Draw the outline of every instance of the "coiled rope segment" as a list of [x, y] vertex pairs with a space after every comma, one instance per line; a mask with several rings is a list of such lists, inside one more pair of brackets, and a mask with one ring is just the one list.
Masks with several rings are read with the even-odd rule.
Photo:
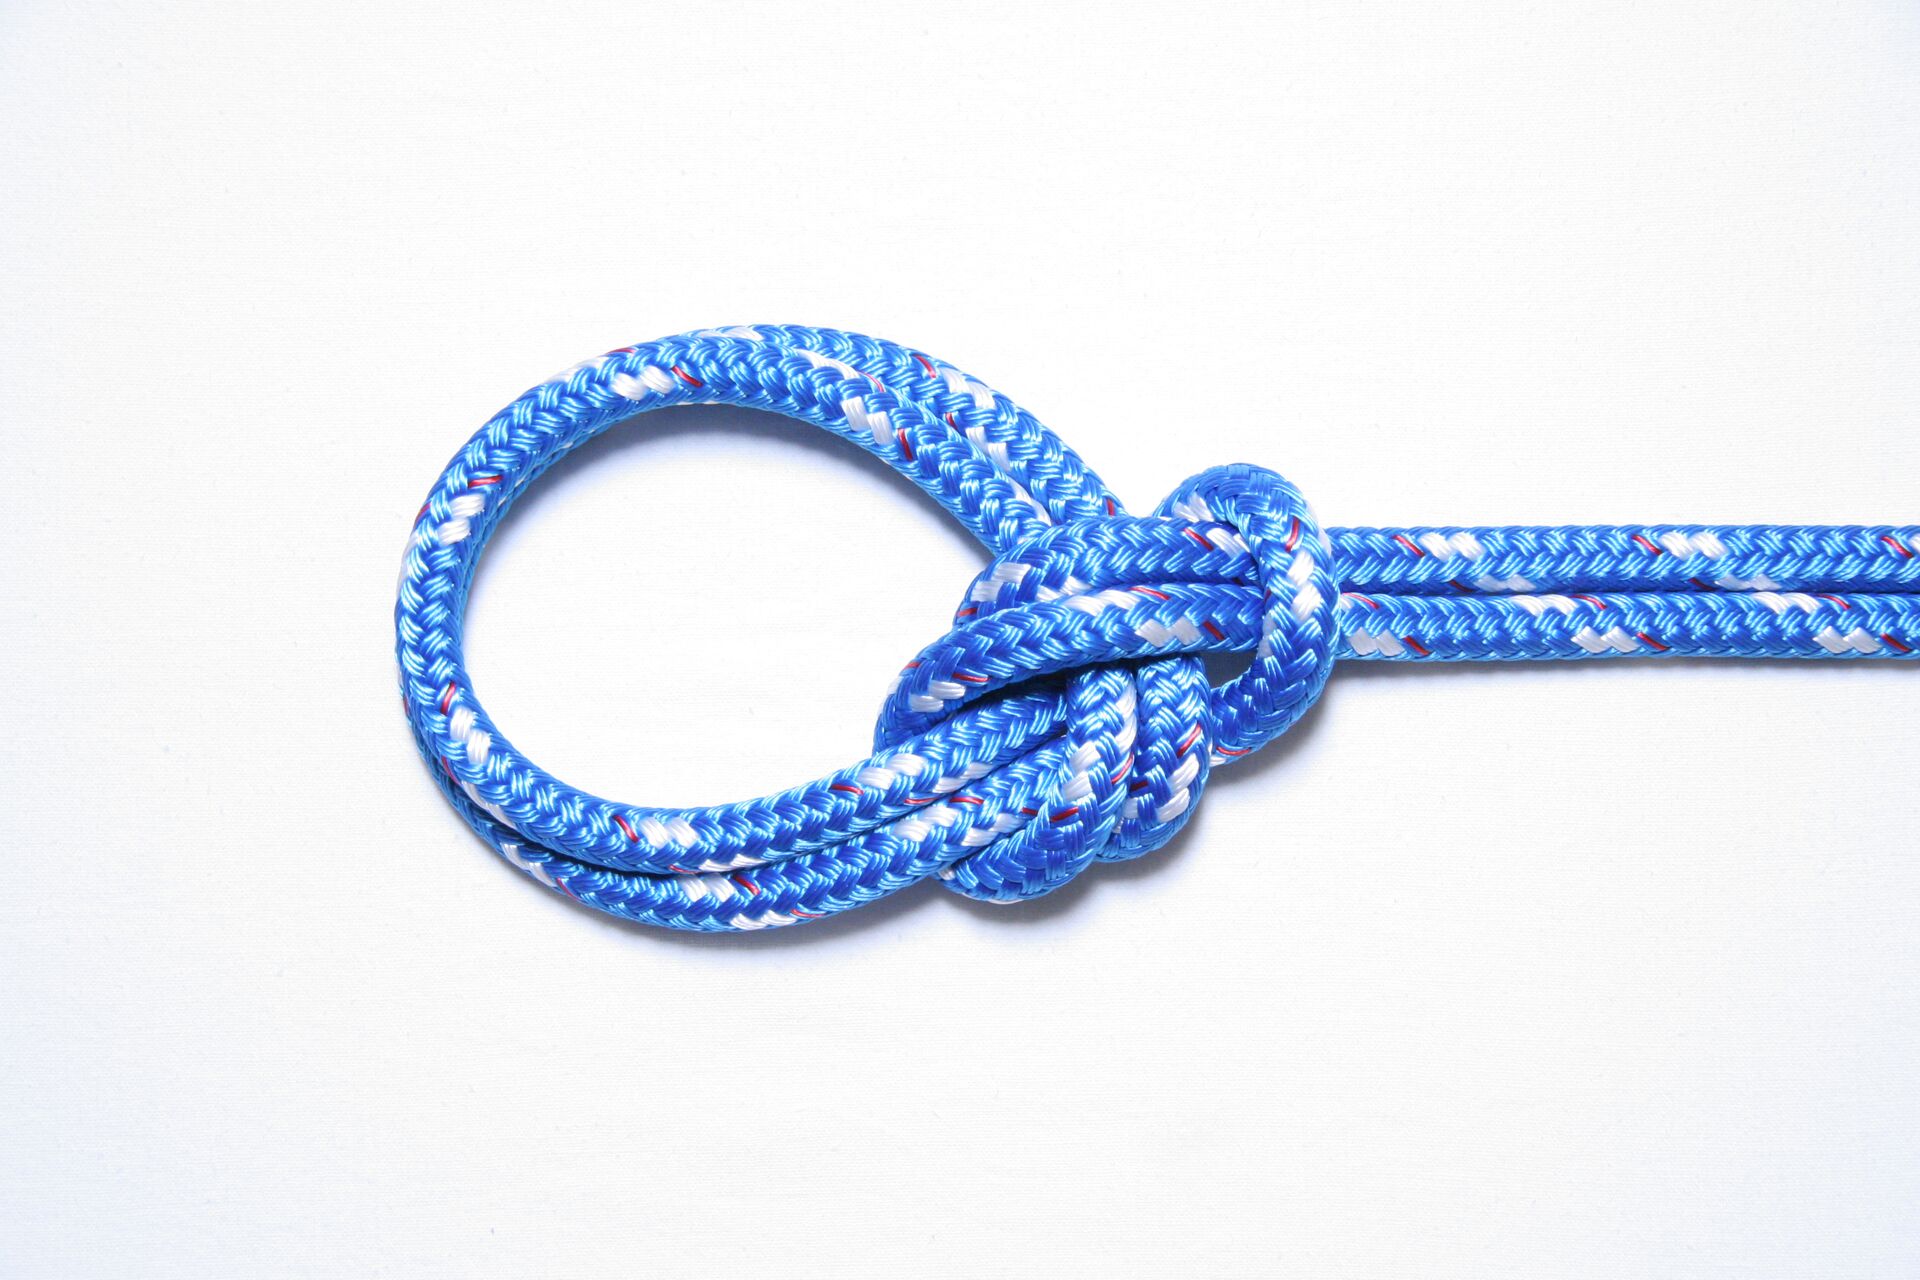
[[[791, 325], [711, 329], [612, 351], [569, 369], [522, 395], [476, 433], [449, 463], [416, 518], [403, 565], [395, 617], [403, 700], [419, 749], [455, 810], [506, 859], [545, 886], [616, 916], [691, 931], [753, 930], [818, 918], [861, 905], [929, 876], [982, 901], [1011, 902], [1054, 890], [1095, 861], [1134, 858], [1163, 844], [1190, 818], [1214, 767], [1242, 758], [1287, 729], [1313, 704], [1337, 659], [1423, 661], [1685, 656], [1905, 659], [1920, 651], [1920, 527], [1660, 526], [1321, 530], [1299, 492], [1274, 473], [1250, 466], [1217, 467], [1186, 482], [1149, 518], [1131, 517], [1073, 451], [1018, 405], [964, 372], [910, 348], [850, 333]], [[617, 422], [652, 408], [685, 403], [741, 404], [811, 423], [867, 449], [947, 507], [996, 557], [967, 590], [949, 631], [903, 668], [878, 717], [873, 755], [832, 774], [767, 797], [686, 810], [611, 801], [570, 788], [519, 754], [480, 705], [461, 655], [464, 606], [479, 552], [518, 494], [555, 460]], [[1207, 651], [1251, 654], [1244, 674], [1212, 689], [1198, 657]]]

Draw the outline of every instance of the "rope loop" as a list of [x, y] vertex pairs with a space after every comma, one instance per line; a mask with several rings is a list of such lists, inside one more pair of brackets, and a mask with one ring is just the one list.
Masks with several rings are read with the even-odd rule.
[[[1214, 769], [1245, 757], [1295, 724], [1321, 694], [1336, 659], [1425, 661], [1694, 656], [1911, 659], [1920, 656], [1920, 529], [1908, 526], [1633, 526], [1323, 530], [1297, 490], [1278, 474], [1246, 464], [1213, 468], [1183, 483], [1150, 517], [1131, 517], [1082, 460], [1026, 411], [973, 376], [921, 352], [857, 334], [796, 326], [739, 326], [621, 348], [563, 371], [504, 408], [453, 457], [416, 517], [402, 568], [395, 622], [404, 706], [419, 749], [454, 810], [510, 863], [545, 886], [601, 911], [672, 928], [728, 932], [786, 925], [846, 910], [932, 876], [970, 898], [1006, 903], [1051, 892], [1094, 862], [1134, 858], [1164, 844], [1189, 821]], [[905, 666], [882, 705], [869, 758], [770, 796], [699, 809], [615, 802], [571, 788], [526, 759], [486, 714], [463, 663], [463, 610], [480, 550], [523, 489], [567, 452], [635, 413], [681, 403], [725, 403], [772, 411], [832, 432], [877, 456], [932, 496], [978, 537], [993, 559], [969, 587], [948, 631]], [[1200, 659], [1207, 652], [1247, 654], [1247, 670], [1213, 689]]]

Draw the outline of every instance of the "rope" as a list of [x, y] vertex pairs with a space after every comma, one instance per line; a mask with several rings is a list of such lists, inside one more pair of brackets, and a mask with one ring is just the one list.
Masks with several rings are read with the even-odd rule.
[[[1301, 495], [1279, 475], [1250, 465], [1213, 468], [1184, 483], [1149, 517], [1130, 517], [1087, 465], [1023, 409], [967, 374], [917, 351], [859, 335], [798, 326], [714, 329], [608, 352], [532, 388], [487, 424], [454, 457], [418, 514], [403, 566], [396, 615], [403, 698], [419, 749], [455, 810], [504, 857], [539, 883], [597, 909], [649, 924], [704, 931], [752, 930], [833, 915], [932, 876], [971, 898], [1004, 903], [1050, 892], [1096, 861], [1135, 858], [1167, 842], [1190, 818], [1215, 768], [1239, 760], [1285, 731], [1314, 703], [1337, 659], [1408, 661], [1681, 657], [1909, 658], [1920, 648], [1920, 527], [1645, 526], [1512, 528], [1321, 529]], [[556, 459], [635, 412], [681, 403], [726, 403], [773, 411], [829, 430], [878, 456], [949, 509], [996, 557], [968, 589], [950, 630], [904, 667], [882, 709], [869, 758], [776, 795], [704, 809], [651, 808], [589, 796], [548, 775], [514, 749], [478, 701], [461, 655], [464, 605], [480, 549], [519, 493]], [[1210, 688], [1199, 653], [1251, 653], [1245, 673]]]

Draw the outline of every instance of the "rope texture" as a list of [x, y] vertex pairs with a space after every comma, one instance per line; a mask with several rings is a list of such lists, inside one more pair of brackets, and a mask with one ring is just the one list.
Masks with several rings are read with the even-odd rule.
[[[1134, 858], [1167, 842], [1192, 815], [1214, 768], [1244, 757], [1289, 728], [1315, 701], [1337, 659], [1416, 661], [1677, 656], [1909, 659], [1920, 649], [1920, 527], [1661, 526], [1322, 530], [1299, 493], [1277, 474], [1251, 466], [1216, 467], [1187, 481], [1148, 518], [1130, 517], [1094, 473], [1033, 416], [968, 374], [917, 351], [853, 333], [785, 325], [707, 330], [606, 353], [528, 390], [473, 436], [446, 468], [417, 517], [403, 565], [395, 617], [404, 704], [419, 748], [454, 809], [507, 860], [547, 887], [616, 916], [685, 930], [755, 930], [833, 915], [931, 876], [970, 898], [1006, 903], [1050, 892], [1096, 861]], [[950, 630], [903, 668], [880, 713], [870, 758], [776, 795], [710, 808], [674, 809], [613, 802], [569, 788], [518, 753], [479, 704], [461, 656], [464, 605], [480, 550], [513, 501], [549, 464], [613, 424], [648, 408], [716, 402], [769, 410], [830, 430], [875, 454], [947, 507], [996, 557], [968, 589]], [[1248, 670], [1216, 689], [1207, 684], [1199, 653], [1251, 653]]]

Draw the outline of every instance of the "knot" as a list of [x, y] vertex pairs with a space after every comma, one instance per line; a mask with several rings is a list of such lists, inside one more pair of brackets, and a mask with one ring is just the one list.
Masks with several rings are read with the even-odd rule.
[[[417, 745], [449, 803], [509, 864], [546, 887], [608, 914], [683, 930], [732, 931], [784, 926], [848, 910], [933, 876], [973, 897], [1000, 902], [1047, 893], [1096, 860], [1131, 858], [1163, 844], [1192, 814], [1213, 767], [1244, 756], [1287, 729], [1319, 695], [1335, 658], [1414, 662], [1676, 656], [1920, 659], [1920, 528], [1729, 526], [1339, 529], [1324, 535], [1298, 493], [1278, 475], [1250, 466], [1220, 467], [1189, 480], [1149, 518], [1128, 517], [1091, 468], [1024, 408], [970, 375], [911, 347], [814, 327], [760, 325], [707, 330], [613, 350], [534, 386], [480, 429], [451, 460], [413, 520], [394, 614], [403, 699]], [[522, 755], [480, 702], [464, 664], [462, 614], [480, 552], [519, 494], [561, 456], [637, 413], [684, 403], [733, 404], [789, 416], [863, 448], [939, 502], [997, 557], [970, 588], [951, 630], [904, 670], [880, 715], [873, 756], [771, 795], [702, 808], [609, 800], [568, 786]], [[1246, 671], [1213, 689], [1199, 655], [1248, 653]]]
[[[1048, 892], [1097, 860], [1131, 858], [1165, 843], [1192, 814], [1213, 766], [1244, 756], [1289, 727], [1319, 694], [1335, 656], [1336, 560], [1301, 496], [1276, 474], [1247, 466], [1214, 469], [1184, 484], [1149, 518], [1128, 517], [1097, 475], [1033, 415], [971, 375], [911, 348], [855, 334], [798, 326], [734, 326], [620, 348], [560, 372], [503, 409], [454, 456], [414, 519], [395, 614], [403, 699], [417, 745], [449, 803], [508, 863], [545, 886], [598, 910], [671, 928], [722, 931], [784, 926], [850, 909], [932, 876], [973, 897], [1002, 902]], [[968, 593], [950, 632], [907, 668], [882, 712], [871, 757], [771, 795], [705, 808], [610, 800], [566, 785], [523, 755], [482, 705], [464, 663], [461, 613], [480, 553], [517, 496], [557, 459], [621, 421], [656, 408], [691, 403], [744, 405], [806, 422], [865, 449], [936, 499], [997, 557]], [[1248, 670], [1216, 689], [1208, 684], [1200, 654], [1246, 652]]]
[[[994, 560], [971, 584], [950, 631], [909, 662], [890, 692], [875, 728], [876, 750], [894, 750], [1007, 690], [1051, 679], [1062, 725], [1059, 773], [1033, 801], [964, 832], [968, 851], [939, 872], [949, 888], [978, 899], [1002, 902], [1037, 896], [1063, 884], [1095, 860], [1130, 860], [1167, 842], [1194, 812], [1213, 766], [1245, 756], [1287, 730], [1319, 696], [1335, 660], [1338, 589], [1325, 536], [1299, 492], [1276, 472], [1236, 464], [1212, 469], [1185, 482], [1148, 518], [1114, 512], [1045, 527]], [[1200, 654], [1247, 653], [1248, 669], [1217, 688], [1210, 687]], [[975, 798], [958, 791], [919, 820], [935, 824]]]

